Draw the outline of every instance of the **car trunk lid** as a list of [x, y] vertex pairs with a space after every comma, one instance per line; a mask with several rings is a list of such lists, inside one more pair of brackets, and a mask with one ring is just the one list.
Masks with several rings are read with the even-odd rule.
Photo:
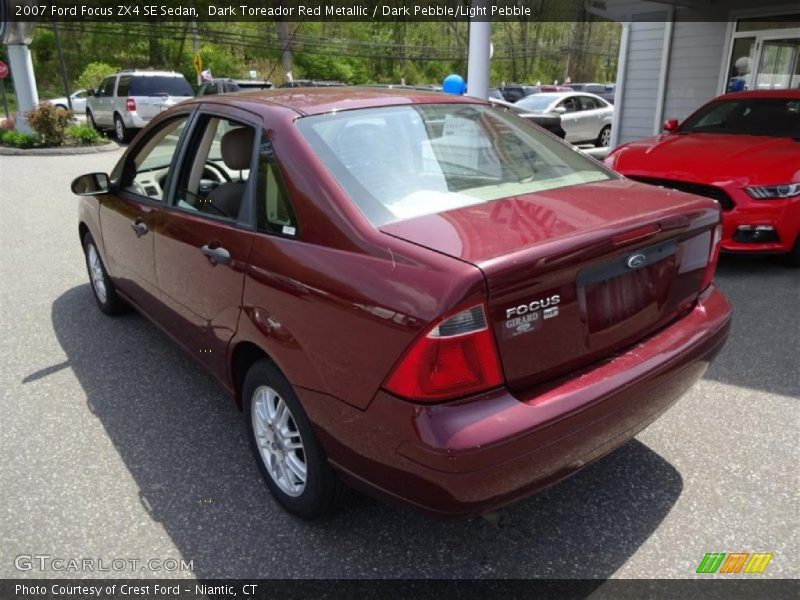
[[511, 389], [521, 389], [596, 361], [640, 340], [691, 308], [699, 293], [708, 263], [712, 231], [719, 221], [719, 210], [714, 201], [675, 191], [662, 190], [622, 179], [514, 197], [383, 225], [383, 232], [475, 265], [484, 273], [488, 290], [489, 316], [498, 346], [506, 382]]

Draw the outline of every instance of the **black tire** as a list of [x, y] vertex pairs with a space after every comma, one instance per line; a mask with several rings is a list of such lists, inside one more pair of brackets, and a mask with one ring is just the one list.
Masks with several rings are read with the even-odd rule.
[[115, 114], [114, 119], [114, 130], [116, 138], [119, 143], [128, 143], [130, 139], [130, 132], [119, 114]]
[[794, 245], [792, 250], [787, 254], [787, 261], [790, 266], [800, 268], [800, 232], [797, 237]]
[[102, 132], [98, 127], [90, 110], [86, 109], [86, 114], [87, 124], [91, 127], [97, 131], [102, 133]]
[[[128, 306], [117, 293], [102, 261], [102, 259], [91, 234], [87, 232], [84, 238], [84, 255], [93, 295], [98, 306], [102, 312], [108, 315], [115, 315], [125, 312], [128, 308]], [[93, 273], [92, 260], [92, 252], [94, 252], [99, 266], [104, 292], [99, 291], [99, 283], [96, 283]]]
[[[265, 482], [276, 500], [289, 512], [303, 518], [316, 518], [328, 515], [344, 505], [350, 497], [350, 490], [332, 470], [322, 449], [317, 440], [307, 416], [288, 380], [272, 362], [262, 358], [251, 366], [245, 378], [243, 386], [243, 407], [250, 443]], [[302, 453], [306, 468], [306, 478], [304, 486], [299, 495], [290, 495], [282, 489], [271, 474], [256, 438], [254, 408], [256, 391], [271, 388], [290, 410], [287, 427], [293, 426], [300, 438], [303, 447], [295, 453]], [[266, 438], [261, 435], [262, 444], [267, 443]]]
[[610, 144], [610, 138], [611, 126], [607, 124], [600, 132], [597, 139], [595, 141], [595, 147], [608, 147]]

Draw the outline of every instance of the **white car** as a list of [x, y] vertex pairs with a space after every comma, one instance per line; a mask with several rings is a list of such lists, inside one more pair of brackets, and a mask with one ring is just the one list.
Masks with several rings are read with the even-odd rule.
[[561, 125], [566, 133], [565, 140], [571, 143], [593, 143], [597, 146], [604, 147], [609, 146], [614, 108], [612, 104], [594, 94], [577, 92], [549, 92], [530, 95], [519, 100], [515, 104], [533, 113], [546, 114], [559, 114], [561, 118]]
[[[86, 90], [78, 90], [71, 94], [70, 97], [72, 104], [72, 111], [78, 114], [84, 114], [86, 107], [86, 99], [88, 94]], [[65, 110], [69, 110], [69, 103], [66, 97], [60, 97], [58, 98], [51, 99], [43, 101]]]
[[194, 92], [182, 74], [174, 72], [142, 70], [124, 70], [105, 78], [98, 89], [90, 93], [86, 105], [87, 123], [98, 130], [113, 130], [118, 141], [125, 143], [129, 141], [135, 131], [144, 127], [155, 117], [175, 104], [194, 97]]

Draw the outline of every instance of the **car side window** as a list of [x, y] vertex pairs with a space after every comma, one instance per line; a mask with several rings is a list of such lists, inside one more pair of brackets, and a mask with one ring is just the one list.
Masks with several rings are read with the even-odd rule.
[[115, 77], [107, 77], [103, 81], [98, 89], [98, 96], [108, 96], [112, 95], [114, 85]]
[[181, 209], [217, 219], [232, 221], [238, 220], [241, 208], [245, 203], [255, 142], [255, 129], [248, 125], [222, 117], [207, 115], [201, 117], [189, 143], [185, 161], [178, 182], [176, 198], [176, 206]]
[[266, 133], [262, 133], [261, 142], [259, 148], [259, 167], [256, 197], [257, 219], [257, 229], [262, 232], [292, 237], [297, 237], [299, 233], [299, 225], [296, 217], [278, 164], [273, 146]]
[[566, 113], [576, 112], [580, 110], [580, 105], [576, 97], [571, 97], [562, 101], [559, 105], [566, 109]]
[[117, 87], [117, 96], [129, 96], [131, 79], [129, 76], [124, 76], [119, 78], [119, 83]]
[[163, 125], [140, 146], [128, 162], [123, 177], [122, 186], [124, 190], [157, 201], [163, 201], [173, 166], [173, 159], [179, 146], [181, 138], [188, 121], [188, 115], [182, 115]]
[[594, 98], [587, 96], [581, 96], [580, 99], [581, 105], [583, 110], [593, 110], [599, 108], [598, 104]]

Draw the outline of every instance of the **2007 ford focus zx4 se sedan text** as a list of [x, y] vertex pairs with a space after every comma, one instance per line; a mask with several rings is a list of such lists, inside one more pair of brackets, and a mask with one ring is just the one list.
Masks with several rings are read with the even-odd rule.
[[244, 413], [253, 450], [269, 490], [288, 511], [306, 517], [322, 515], [341, 505], [352, 488], [436, 514], [473, 515], [488, 512], [543, 488], [612, 451], [650, 424], [701, 377], [729, 334], [731, 306], [712, 283], [721, 231], [719, 208], [715, 200], [629, 181], [510, 112], [473, 98], [410, 90], [300, 88], [209, 97], [184, 102], [161, 114], [137, 136], [111, 174], [95, 173], [76, 178], [71, 189], [80, 196], [79, 233], [97, 305], [109, 315], [133, 306], [160, 327], [220, 380]]

